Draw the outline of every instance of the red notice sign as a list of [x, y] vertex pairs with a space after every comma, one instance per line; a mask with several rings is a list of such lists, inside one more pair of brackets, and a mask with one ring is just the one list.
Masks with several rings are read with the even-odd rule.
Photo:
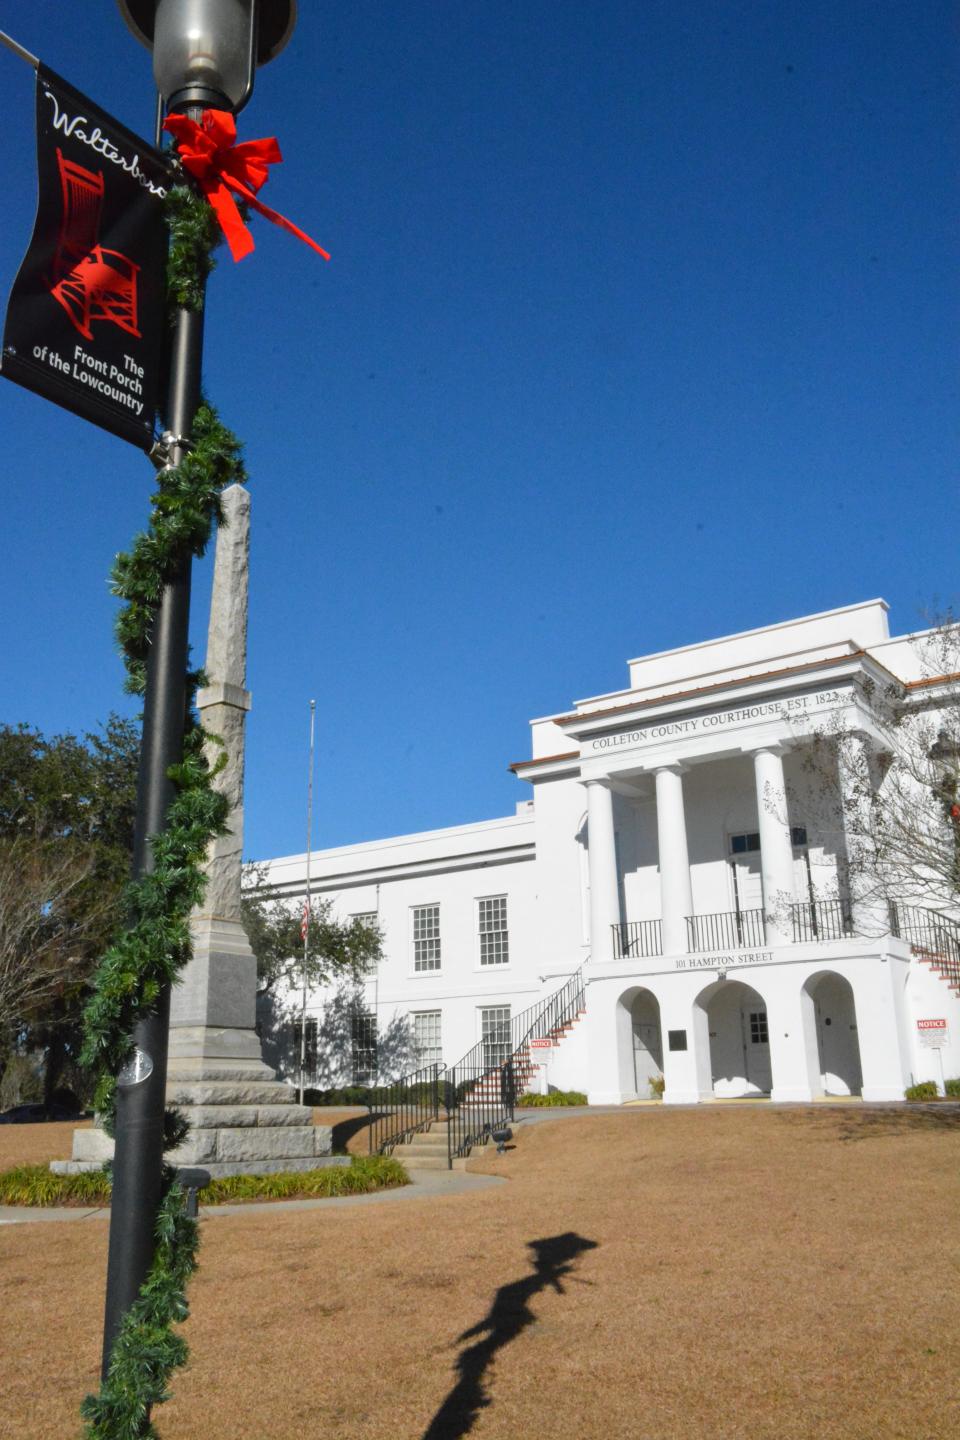
[[919, 1043], [928, 1048], [942, 1048], [946, 1046], [948, 1037], [948, 1026], [946, 1018], [923, 1018], [916, 1021]]

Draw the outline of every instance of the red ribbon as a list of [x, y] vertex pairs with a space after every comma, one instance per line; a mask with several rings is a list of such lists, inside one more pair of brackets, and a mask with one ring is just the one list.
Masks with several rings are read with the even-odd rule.
[[239, 261], [255, 249], [253, 237], [242, 219], [232, 192], [236, 193], [267, 219], [296, 236], [328, 261], [331, 256], [293, 223], [258, 200], [255, 195], [269, 177], [268, 166], [283, 161], [276, 137], [236, 143], [236, 123], [231, 112], [209, 109], [203, 112], [200, 125], [182, 114], [171, 114], [164, 119], [163, 128], [174, 136], [183, 168], [196, 179], [216, 214], [234, 261]]

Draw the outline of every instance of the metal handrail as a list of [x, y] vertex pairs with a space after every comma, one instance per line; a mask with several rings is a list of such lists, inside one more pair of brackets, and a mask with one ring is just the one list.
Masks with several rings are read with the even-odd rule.
[[826, 899], [791, 904], [793, 943], [801, 943], [849, 938], [854, 934], [851, 902], [847, 899]]
[[960, 921], [925, 907], [909, 906], [899, 902], [890, 902], [890, 934], [908, 942], [913, 950], [936, 962], [937, 967], [950, 983], [960, 986]]
[[655, 919], [613, 924], [614, 955], [615, 959], [657, 957], [662, 955], [662, 923], [660, 919]]
[[446, 1068], [441, 1064], [435, 1063], [407, 1074], [392, 1082], [375, 1088], [370, 1096], [371, 1118], [369, 1129], [369, 1153], [386, 1153], [397, 1145], [405, 1142], [414, 1134], [428, 1127], [439, 1118], [443, 1076]]
[[764, 913], [762, 909], [752, 909], [691, 916], [686, 918], [688, 938], [688, 950], [692, 952], [753, 947], [761, 947], [765, 944]]
[[531, 1041], [555, 1034], [563, 1028], [582, 1010], [584, 1002], [583, 969], [582, 965], [555, 993], [511, 1018], [509, 1050], [504, 1059], [490, 1063], [490, 1044], [481, 1040], [455, 1065], [447, 1068], [444, 1088], [448, 1120], [448, 1164], [475, 1144], [484, 1143], [492, 1131], [513, 1120], [516, 1098], [530, 1071], [529, 1046]]

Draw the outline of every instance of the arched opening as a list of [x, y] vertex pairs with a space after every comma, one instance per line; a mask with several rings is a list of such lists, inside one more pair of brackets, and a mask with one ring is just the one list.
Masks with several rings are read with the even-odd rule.
[[862, 1089], [862, 1074], [854, 995], [849, 981], [837, 972], [825, 971], [809, 978], [802, 989], [812, 1003], [812, 1020], [815, 1033], [817, 1074], [811, 1077], [812, 1088], [817, 1093], [836, 1096], [859, 1095]]
[[663, 1076], [663, 1052], [659, 1002], [649, 990], [639, 990], [631, 1005], [631, 1016], [633, 1037], [634, 1066], [637, 1095], [645, 1099], [651, 1092], [650, 1081]]
[[625, 1094], [635, 1093], [640, 1099], [649, 1099], [653, 1095], [649, 1081], [663, 1075], [663, 1048], [659, 1002], [655, 995], [644, 987], [633, 986], [621, 994], [617, 1002], [617, 1039], [619, 1080], [621, 1092]]
[[772, 1076], [766, 1002], [757, 991], [742, 982], [721, 979], [701, 993], [695, 1005], [705, 1014], [708, 1035], [712, 1094], [718, 1098], [769, 1095], [772, 1083]]

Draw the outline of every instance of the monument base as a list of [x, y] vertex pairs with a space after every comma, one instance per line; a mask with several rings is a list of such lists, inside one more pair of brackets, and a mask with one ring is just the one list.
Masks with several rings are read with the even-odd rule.
[[[171, 1057], [167, 1086], [167, 1103], [177, 1108], [190, 1123], [190, 1132], [183, 1144], [165, 1155], [168, 1163], [178, 1166], [201, 1166], [215, 1178], [228, 1175], [304, 1171], [339, 1162], [331, 1157], [332, 1127], [313, 1125], [311, 1108], [295, 1104], [296, 1091], [275, 1079], [275, 1073], [260, 1060], [209, 1055]], [[54, 1173], [74, 1173], [98, 1169], [113, 1158], [114, 1142], [100, 1128], [74, 1130], [72, 1159], [49, 1164]], [[259, 1040], [252, 1031], [250, 1036], [259, 1053]]]

